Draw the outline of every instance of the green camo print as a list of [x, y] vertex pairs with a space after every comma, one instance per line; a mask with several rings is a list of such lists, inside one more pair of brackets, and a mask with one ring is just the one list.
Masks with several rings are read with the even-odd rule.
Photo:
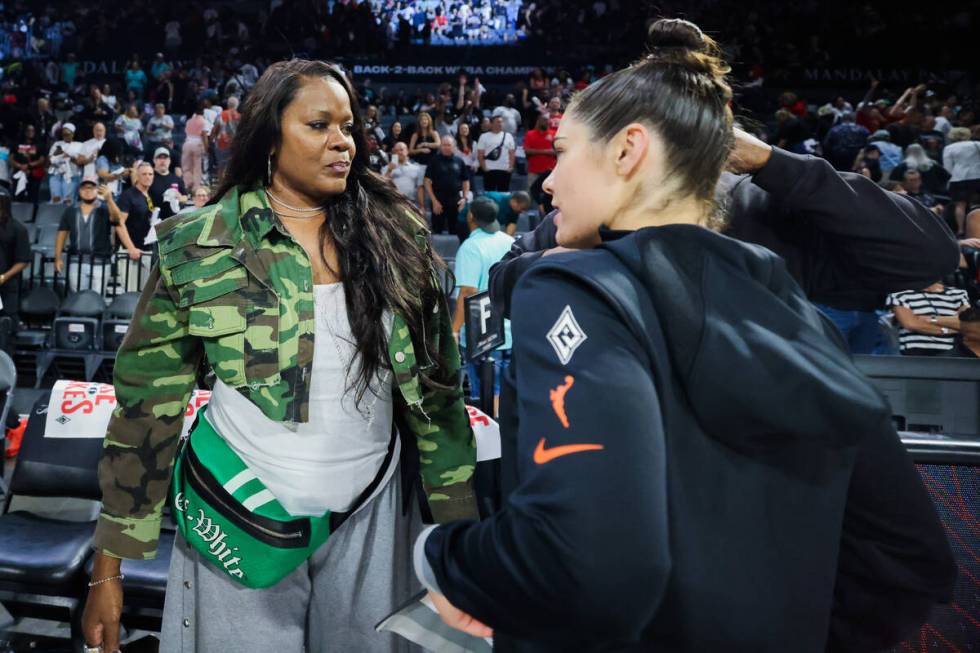
[[[217, 203], [170, 219], [158, 227], [160, 262], [153, 270], [116, 359], [114, 381], [118, 404], [109, 425], [99, 470], [104, 502], [93, 545], [107, 554], [127, 559], [149, 559], [156, 555], [161, 518], [183, 416], [203, 360], [225, 384], [235, 388], [273, 420], [283, 422], [308, 422], [310, 378], [314, 347], [314, 307], [311, 266], [303, 248], [290, 237], [269, 208], [261, 190], [232, 190]], [[418, 444], [422, 480], [433, 516], [438, 522], [477, 516], [472, 484], [476, 455], [475, 443], [458, 384], [459, 355], [445, 302], [431, 309], [426, 329], [430, 342], [413, 343], [403, 317], [396, 315], [388, 348], [397, 391], [394, 396], [399, 423], [406, 425]], [[423, 390], [418, 371], [428, 366], [428, 355], [420, 366], [415, 347], [424, 352], [438, 350], [448, 369], [440, 382], [453, 388], [448, 391]], [[420, 247], [429, 248], [425, 225], [409, 213], [405, 228], [413, 231]]]

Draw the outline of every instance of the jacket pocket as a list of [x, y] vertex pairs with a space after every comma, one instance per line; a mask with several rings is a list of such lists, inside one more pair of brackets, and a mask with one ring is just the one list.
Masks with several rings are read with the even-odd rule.
[[189, 334], [202, 338], [206, 356], [217, 377], [226, 384], [232, 387], [238, 387], [246, 384], [245, 365], [245, 334], [247, 325], [244, 302], [237, 294], [229, 293], [212, 300], [191, 305], [188, 312]]
[[252, 389], [264, 386], [280, 383], [280, 311], [279, 298], [272, 292], [253, 283], [248, 290], [244, 360], [246, 380]]

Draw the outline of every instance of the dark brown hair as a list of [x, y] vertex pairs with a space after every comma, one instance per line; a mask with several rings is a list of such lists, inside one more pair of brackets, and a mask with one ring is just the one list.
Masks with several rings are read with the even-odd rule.
[[327, 218], [320, 229], [321, 252], [331, 238], [337, 251], [348, 317], [361, 363], [355, 384], [359, 403], [379, 370], [388, 367], [388, 342], [383, 323], [383, 310], [389, 309], [404, 317], [414, 343], [427, 351], [417, 353], [422, 364], [427, 355], [435, 365], [422, 379], [428, 387], [445, 387], [433, 379], [444, 379], [446, 375], [435, 344], [438, 334], [427, 333], [423, 322], [442, 297], [433, 280], [445, 264], [416, 242], [412, 215], [425, 224], [415, 208], [389, 183], [369, 169], [364, 124], [356, 94], [343, 72], [336, 66], [327, 62], [295, 59], [272, 64], [259, 79], [245, 101], [224, 176], [209, 203], [215, 203], [236, 185], [246, 190], [265, 186], [269, 153], [281, 146], [282, 115], [306, 79], [327, 78], [340, 84], [348, 94], [353, 118], [353, 137], [356, 147], [344, 193], [327, 199]]
[[732, 113], [729, 105], [733, 94], [725, 77], [730, 69], [721, 58], [717, 44], [693, 23], [678, 19], [661, 19], [650, 25], [648, 41], [651, 53], [630, 66], [605, 77], [578, 93], [567, 110], [589, 126], [596, 140], [608, 141], [629, 124], [639, 122], [653, 127], [664, 141], [667, 159], [666, 174], [680, 178], [679, 191], [694, 195], [712, 214], [715, 187], [734, 142]]

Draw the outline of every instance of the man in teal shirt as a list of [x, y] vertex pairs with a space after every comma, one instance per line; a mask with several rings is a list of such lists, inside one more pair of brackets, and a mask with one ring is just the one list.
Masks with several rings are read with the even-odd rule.
[[[456, 254], [454, 271], [459, 292], [453, 322], [453, 331], [460, 343], [466, 343], [461, 337], [465, 316], [465, 298], [488, 289], [490, 268], [509, 252], [514, 239], [502, 231], [498, 220], [499, 210], [496, 200], [481, 195], [473, 201], [466, 212], [470, 235], [460, 246]], [[499, 394], [500, 375], [508, 364], [511, 347], [511, 329], [509, 320], [504, 321], [505, 343], [492, 353], [495, 361], [495, 395]], [[480, 390], [479, 374], [475, 364], [467, 363], [467, 373], [470, 379], [471, 397], [478, 398]], [[510, 195], [503, 193], [494, 193], [498, 195]]]
[[[518, 216], [530, 207], [531, 201], [529, 194], [524, 191], [507, 192], [487, 191], [479, 195], [493, 201], [497, 207], [497, 214], [496, 219], [508, 236], [513, 236], [516, 231]], [[465, 206], [459, 216], [459, 220], [468, 220], [468, 211], [472, 207], [472, 203]]]

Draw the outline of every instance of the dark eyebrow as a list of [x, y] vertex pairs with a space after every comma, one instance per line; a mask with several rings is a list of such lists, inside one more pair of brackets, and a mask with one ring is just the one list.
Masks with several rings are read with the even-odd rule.
[[[315, 110], [314, 109], [314, 113], [319, 116], [325, 116], [331, 119], [332, 115], [329, 110], [323, 109]], [[346, 117], [346, 121], [353, 121], [353, 116], [349, 111], [343, 115]]]

